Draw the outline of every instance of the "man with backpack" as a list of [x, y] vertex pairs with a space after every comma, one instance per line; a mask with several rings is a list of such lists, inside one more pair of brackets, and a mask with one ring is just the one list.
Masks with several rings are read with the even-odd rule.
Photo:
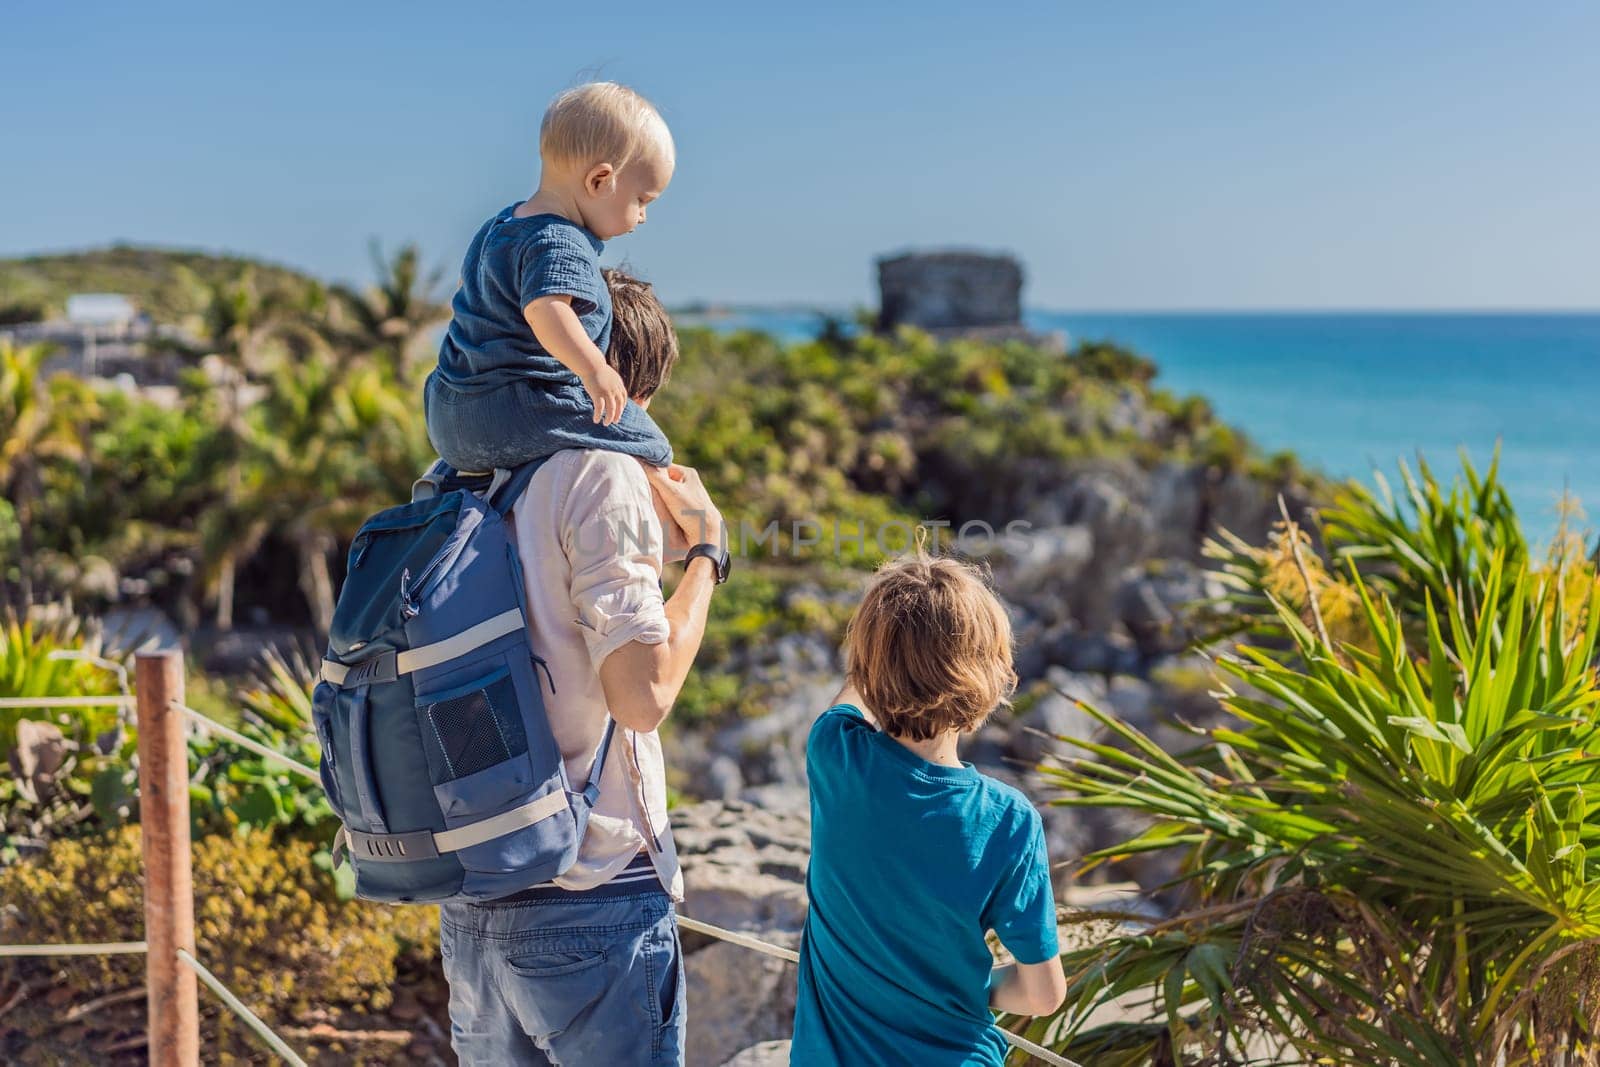
[[[702, 641], [712, 589], [729, 575], [722, 516], [690, 467], [655, 468], [615, 451], [569, 446], [525, 467], [478, 477], [437, 469], [420, 481], [413, 500], [370, 518], [354, 541], [313, 706], [324, 788], [342, 823], [335, 852], [354, 866], [358, 896], [393, 902], [439, 902], [453, 1045], [463, 1065], [535, 1064], [562, 1067], [682, 1067], [685, 981], [674, 904], [684, 894], [666, 810], [665, 773], [657, 728], [670, 711]], [[678, 356], [672, 325], [648, 286], [609, 271], [615, 322], [608, 356], [636, 402], [646, 406]], [[684, 560], [683, 574], [669, 599], [660, 584], [665, 559]]]
[[[701, 643], [712, 589], [728, 574], [721, 518], [692, 468], [652, 468], [617, 452], [596, 449], [559, 451], [535, 473], [511, 510], [524, 575], [528, 626], [554, 692], [546, 699], [551, 727], [575, 783], [588, 772], [609, 717], [617, 723], [576, 863], [553, 881], [487, 904], [445, 904], [441, 910], [441, 944], [449, 986], [453, 1045], [464, 1064], [552, 1063], [568, 1067], [681, 1064], [685, 989], [674, 902], [682, 899], [682, 882], [667, 816], [665, 774], [657, 728], [670, 711]], [[669, 321], [648, 287], [613, 277], [615, 327], [610, 356], [635, 401], [646, 407], [678, 354]], [[690, 556], [673, 595], [665, 599], [659, 582], [665, 554]]]

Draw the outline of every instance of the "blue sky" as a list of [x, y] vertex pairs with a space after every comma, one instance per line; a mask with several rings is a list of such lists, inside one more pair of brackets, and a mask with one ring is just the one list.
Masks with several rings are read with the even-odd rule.
[[1585, 3], [1095, 4], [744, 5], [278, 2], [245, 5], [12, 1], [0, 9], [0, 254], [82, 247], [120, 239], [251, 253], [340, 278], [365, 278], [367, 239], [414, 240], [451, 273], [481, 218], [531, 191], [537, 177], [536, 125], [557, 90], [596, 73], [635, 85], [660, 104], [680, 145], [678, 176], [644, 228], [607, 249], [655, 281], [668, 299], [859, 304], [874, 300], [873, 256], [909, 248], [955, 245], [1012, 251], [1026, 263], [1030, 306], [1057, 308], [1600, 308], [1600, 6]]

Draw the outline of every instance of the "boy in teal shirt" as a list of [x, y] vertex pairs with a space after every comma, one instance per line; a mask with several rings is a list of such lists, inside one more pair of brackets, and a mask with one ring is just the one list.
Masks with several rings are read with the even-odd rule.
[[[958, 759], [957, 740], [978, 727], [1014, 688], [1010, 626], [1002, 607], [975, 571], [954, 560], [919, 554], [887, 563], [875, 576], [848, 627], [848, 684], [811, 730], [807, 752], [812, 818], [812, 852], [807, 881], [810, 907], [802, 941], [792, 1060], [797, 1067], [892, 1065], [1000, 1067], [1008, 1051], [990, 1009], [1035, 1016], [1058, 1008], [1067, 990], [1058, 952], [1054, 902], [1040, 816], [1023, 795]], [[992, 929], [1017, 962], [997, 968], [984, 937]]]

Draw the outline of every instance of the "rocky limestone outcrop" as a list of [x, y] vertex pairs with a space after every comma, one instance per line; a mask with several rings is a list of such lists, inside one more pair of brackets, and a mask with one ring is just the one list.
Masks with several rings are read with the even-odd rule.
[[[764, 790], [760, 805], [739, 801], [702, 803], [673, 810], [672, 829], [686, 879], [682, 915], [793, 949], [798, 947], [807, 907], [804, 879], [810, 848], [809, 818], [805, 791]], [[793, 964], [686, 930], [682, 935], [688, 986], [687, 1063], [721, 1065], [754, 1043], [784, 1040], [791, 1034], [797, 971]]]
[[764, 1042], [745, 1049], [726, 1062], [722, 1067], [790, 1067], [790, 1040]]

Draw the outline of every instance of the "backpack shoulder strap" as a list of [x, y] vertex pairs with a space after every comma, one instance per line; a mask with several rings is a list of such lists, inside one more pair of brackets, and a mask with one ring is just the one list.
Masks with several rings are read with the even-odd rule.
[[550, 457], [548, 455], [509, 470], [498, 468], [493, 472], [493, 480], [483, 496], [484, 502], [495, 509], [503, 517], [507, 515], [535, 473]]
[[614, 735], [616, 725], [615, 720], [608, 715], [602, 737], [599, 743], [582, 793], [591, 808], [597, 802], [600, 789], [600, 781], [606, 760]]
[[437, 497], [445, 480], [455, 473], [442, 459], [438, 459], [412, 484], [412, 502]]

